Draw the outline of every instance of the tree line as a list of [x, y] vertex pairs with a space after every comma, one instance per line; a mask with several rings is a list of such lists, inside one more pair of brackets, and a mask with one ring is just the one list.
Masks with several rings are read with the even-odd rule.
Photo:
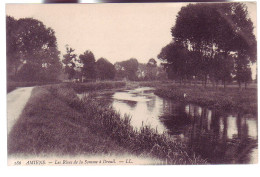
[[134, 58], [113, 64], [109, 62], [106, 58], [100, 58], [96, 61], [94, 54], [90, 50], [86, 50], [83, 54], [78, 55], [73, 52], [76, 50], [66, 45], [66, 54], [61, 57], [60, 52], [57, 48], [57, 40], [55, 35], [55, 31], [51, 28], [47, 28], [41, 21], [31, 18], [22, 18], [17, 20], [10, 16], [6, 16], [6, 22], [7, 70], [7, 79], [10, 81], [35, 81], [39, 82], [52, 81], [58, 81], [63, 72], [67, 75], [66, 79], [71, 80], [87, 81], [99, 79], [100, 80], [110, 80], [115, 79], [120, 80], [124, 79], [131, 80], [151, 80], [158, 79], [158, 76], [162, 77], [164, 71], [159, 66], [158, 68], [155, 59], [150, 59], [147, 64], [138, 63], [137, 59]]
[[6, 17], [7, 66], [7, 72], [8, 80], [21, 81], [54, 81], [59, 79], [61, 73], [66, 73], [69, 80], [77, 79], [81, 81], [96, 80], [109, 80], [113, 79], [142, 80], [172, 79], [181, 81], [179, 83], [190, 81], [197, 83], [197, 81], [203, 82], [205, 87], [209, 80], [216, 86], [221, 82], [225, 87], [227, 83], [235, 80], [241, 87], [242, 82], [246, 85], [251, 79], [251, 70], [250, 65], [256, 62], [256, 40], [253, 31], [253, 23], [249, 17], [246, 5], [242, 3], [200, 3], [196, 4], [190, 4], [181, 8], [176, 18], [175, 25], [171, 28], [172, 42], [161, 49], [157, 57], [161, 60], [164, 67], [158, 66], [156, 60], [152, 58], [145, 64], [139, 63], [137, 59], [133, 58], [113, 64], [109, 62], [106, 58], [100, 58], [96, 61], [94, 54], [89, 50], [79, 55], [74, 53], [75, 50], [66, 45], [66, 54], [62, 56], [57, 48], [57, 41], [54, 30], [45, 26], [41, 21], [31, 18], [22, 18], [17, 20], [9, 16]]
[[135, 81], [140, 80], [153, 80], [165, 78], [166, 80], [166, 75], [162, 67], [158, 67], [156, 60], [152, 58], [145, 64], [139, 63], [137, 59], [133, 58], [123, 61], [114, 63], [114, 65], [107, 60], [107, 59], [102, 57], [96, 60], [94, 54], [90, 50], [86, 50], [83, 54], [78, 55], [74, 53], [75, 49], [73, 49], [67, 45], [66, 48], [66, 53], [63, 57], [62, 61], [65, 66], [64, 71], [68, 76], [68, 79], [75, 79], [81, 82], [94, 80], [98, 79], [99, 80], [123, 80], [123, 79]]
[[208, 3], [206, 4], [200, 3], [198, 4], [190, 4], [184, 7], [179, 11], [174, 25], [171, 30], [173, 41], [162, 49], [158, 56], [163, 62], [169, 78], [177, 80], [181, 83], [187, 81], [203, 81], [205, 87], [209, 79], [216, 87], [221, 80], [225, 88], [227, 82], [234, 80], [241, 86], [242, 82], [246, 85], [251, 79], [251, 71], [250, 64], [255, 63], [256, 61], [256, 40], [253, 31], [254, 28], [251, 20], [248, 16], [248, 13], [246, 5], [242, 3]]
[[64, 71], [68, 76], [68, 79], [77, 79], [82, 82], [84, 81], [91, 80], [99, 79], [102, 80], [113, 79], [115, 75], [115, 70], [114, 65], [104, 58], [100, 58], [96, 61], [94, 54], [89, 50], [87, 50], [82, 54], [78, 56], [74, 53], [75, 49], [73, 49], [67, 45], [66, 48], [66, 53], [67, 54], [63, 55], [63, 59], [62, 61], [65, 66]]

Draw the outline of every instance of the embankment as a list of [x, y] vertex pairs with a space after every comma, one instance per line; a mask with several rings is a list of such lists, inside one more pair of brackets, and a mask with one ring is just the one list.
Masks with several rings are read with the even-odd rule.
[[248, 114], [257, 114], [257, 88], [251, 88], [240, 90], [237, 88], [226, 88], [225, 90], [222, 88], [217, 89], [213, 88], [209, 88], [188, 86], [166, 85], [168, 86], [158, 87], [155, 92], [159, 96], [176, 100], [189, 103], [193, 103], [198, 105], [223, 111], [237, 111]]

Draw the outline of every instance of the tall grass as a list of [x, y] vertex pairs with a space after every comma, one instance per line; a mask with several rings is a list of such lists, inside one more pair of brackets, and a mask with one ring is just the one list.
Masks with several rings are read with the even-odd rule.
[[196, 156], [182, 143], [165, 134], [161, 135], [156, 133], [156, 131], [148, 127], [143, 127], [139, 130], [135, 130], [130, 123], [132, 119], [128, 116], [122, 117], [109, 106], [102, 106], [91, 97], [86, 97], [81, 100], [77, 98], [75, 91], [71, 88], [67, 88], [62, 85], [56, 85], [54, 86], [47, 86], [35, 88], [33, 94], [28, 103], [20, 118], [9, 135], [8, 142], [8, 150], [9, 154], [22, 153], [36, 154], [41, 153], [76, 154], [108, 154], [113, 153], [117, 154], [124, 153], [128, 153], [144, 157], [146, 156], [160, 159], [167, 164], [205, 164], [206, 161]]

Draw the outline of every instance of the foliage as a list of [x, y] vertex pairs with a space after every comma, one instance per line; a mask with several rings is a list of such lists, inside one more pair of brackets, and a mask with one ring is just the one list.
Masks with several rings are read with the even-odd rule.
[[149, 59], [149, 60], [147, 64], [148, 67], [156, 67], [157, 65], [157, 61], [153, 58]]
[[245, 82], [243, 83], [247, 84], [250, 81], [252, 80], [251, 73], [252, 75], [250, 65], [249, 66], [249, 61], [246, 59], [242, 59], [248, 56], [243, 55], [239, 55], [241, 56], [236, 58], [235, 59], [236, 62], [234, 71], [235, 75], [235, 79], [238, 83], [240, 88], [241, 88], [241, 83]]
[[75, 69], [76, 65], [75, 63], [77, 59], [76, 60], [77, 55], [72, 53], [76, 50], [74, 49], [73, 49], [67, 45], [66, 46], [66, 53], [67, 54], [63, 55], [63, 59], [62, 61], [65, 65], [65, 73], [68, 74], [68, 79], [72, 79], [75, 75], [76, 73]]
[[182, 8], [178, 13], [175, 25], [171, 30], [173, 42], [164, 47], [157, 57], [166, 62], [165, 66], [171, 78], [188, 78], [191, 76], [194, 78], [204, 78], [205, 86], [208, 78], [217, 83], [221, 79], [223, 84], [224, 84], [231, 79], [232, 74], [235, 74], [238, 82], [242, 81], [246, 82], [251, 79], [248, 77], [244, 77], [241, 75], [249, 75], [245, 68], [246, 68], [250, 62], [255, 62], [256, 58], [256, 40], [253, 31], [253, 24], [248, 15], [247, 7], [242, 3], [215, 3], [205, 4], [200, 3], [196, 4], [190, 4]]
[[136, 73], [138, 69], [138, 63], [137, 59], [133, 58], [130, 59], [125, 61], [120, 62], [116, 62], [115, 64], [116, 74], [118, 78], [125, 78], [131, 80], [136, 80], [137, 76], [136, 77]]
[[96, 64], [96, 68], [97, 78], [103, 80], [110, 79], [114, 79], [115, 75], [115, 69], [113, 64], [108, 61], [108, 60], [104, 58], [101, 58], [97, 60]]
[[7, 53], [7, 58], [8, 78], [14, 80], [38, 81], [43, 80], [55, 80], [57, 77], [61, 68], [61, 64], [59, 61], [59, 52], [57, 49], [57, 44], [54, 30], [45, 26], [42, 22], [32, 18], [22, 18], [18, 20], [14, 19], [13, 17], [7, 16], [6, 19]]
[[196, 65], [192, 66], [191, 63], [191, 57], [189, 51], [183, 46], [179, 43], [175, 42], [169, 44], [163, 48], [162, 48], [161, 52], [158, 56], [158, 58], [162, 60], [164, 62], [164, 66], [168, 72], [168, 77], [171, 78], [179, 78], [181, 81], [183, 78], [187, 78], [190, 77], [192, 69], [191, 67], [196, 67]]
[[79, 56], [80, 62], [81, 63], [83, 64], [81, 71], [82, 72], [82, 76], [83, 76], [87, 79], [95, 79], [96, 77], [96, 68], [95, 68], [96, 66], [94, 54], [91, 51], [87, 50], [84, 53]]
[[146, 66], [147, 68], [146, 77], [145, 75], [146, 80], [154, 80], [156, 79], [157, 71], [157, 61], [155, 59], [151, 58], [151, 60], [150, 58]]

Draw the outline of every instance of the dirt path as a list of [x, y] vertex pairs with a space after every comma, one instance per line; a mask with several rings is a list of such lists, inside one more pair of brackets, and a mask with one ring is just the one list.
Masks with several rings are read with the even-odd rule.
[[24, 88], [19, 88], [7, 94], [7, 131], [9, 135], [9, 133], [15, 123], [18, 119], [28, 100], [30, 98], [33, 87], [22, 87]]

